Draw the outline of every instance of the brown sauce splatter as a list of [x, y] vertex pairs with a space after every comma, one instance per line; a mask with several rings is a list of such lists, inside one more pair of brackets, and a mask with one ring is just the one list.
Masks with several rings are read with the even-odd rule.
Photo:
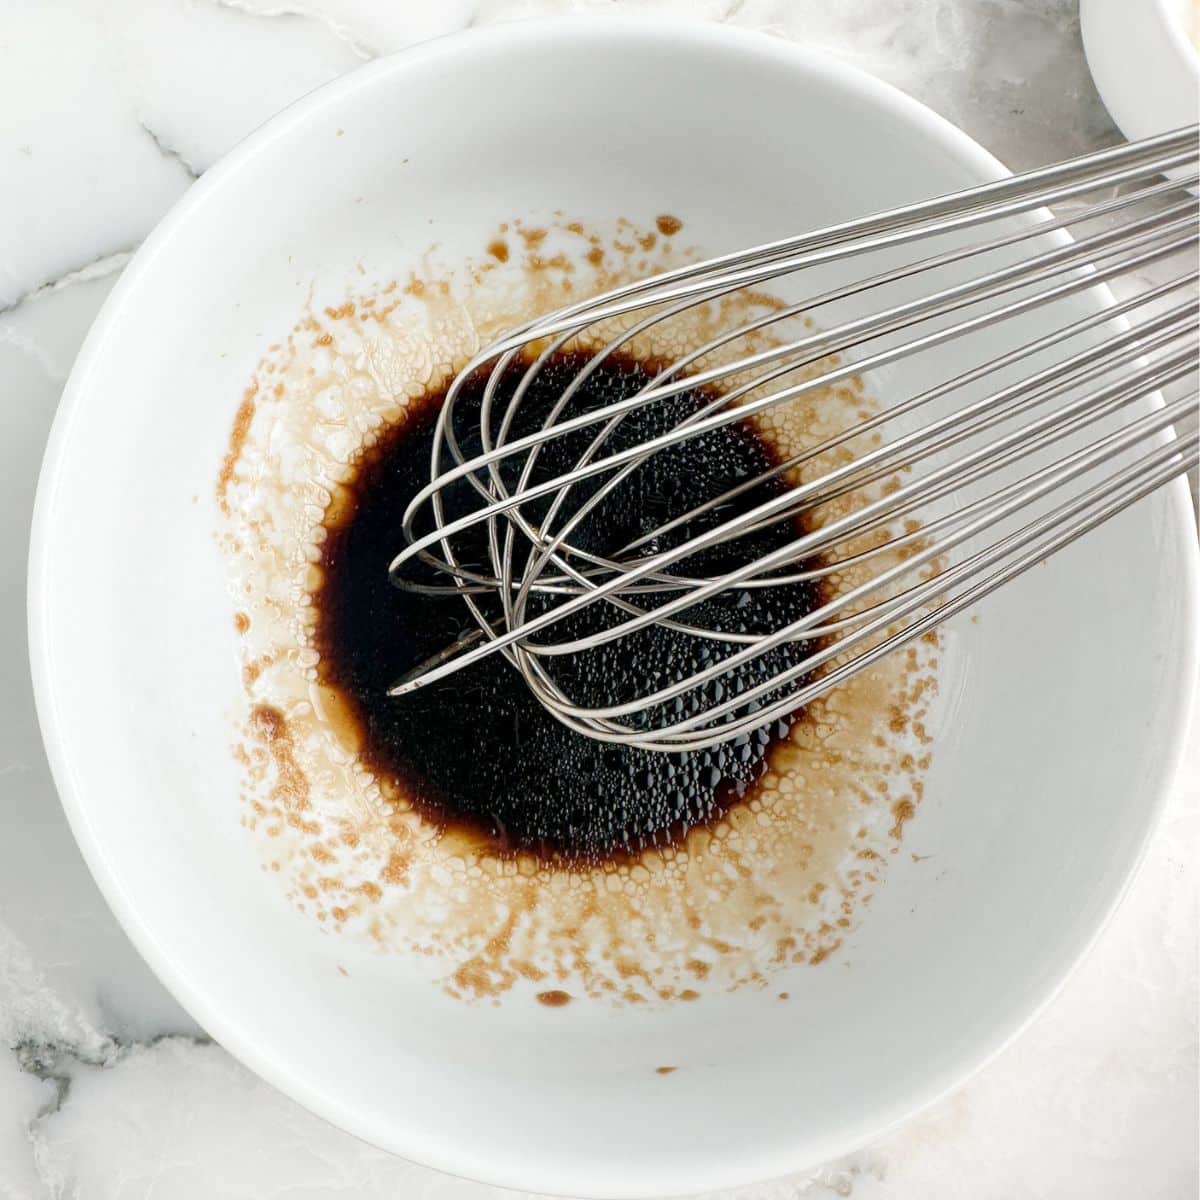
[[308, 808], [310, 784], [296, 761], [293, 738], [283, 713], [272, 705], [258, 704], [251, 710], [250, 727], [266, 748], [275, 768], [276, 776], [270, 799], [294, 812]]
[[537, 1001], [544, 1006], [553, 1008], [564, 1007], [572, 1001], [572, 995], [562, 990], [553, 989], [537, 993]]
[[230, 513], [227, 495], [228, 490], [235, 477], [236, 469], [247, 439], [256, 410], [255, 398], [258, 391], [258, 382], [253, 382], [245, 391], [234, 418], [233, 426], [229, 437], [227, 450], [218, 477], [216, 489], [217, 498], [223, 512]]

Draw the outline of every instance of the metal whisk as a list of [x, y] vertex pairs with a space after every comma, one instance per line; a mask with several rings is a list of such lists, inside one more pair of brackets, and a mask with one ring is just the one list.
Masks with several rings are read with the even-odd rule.
[[[407, 508], [402, 532], [407, 544], [389, 566], [397, 585], [459, 597], [471, 621], [464, 634], [395, 683], [392, 695], [407, 693], [499, 652], [560, 722], [599, 740], [664, 751], [696, 750], [737, 738], [788, 714], [936, 626], [1197, 463], [1197, 433], [1173, 436], [1172, 426], [1195, 408], [1197, 389], [1197, 127], [658, 274], [535, 319], [478, 353], [453, 382], [435, 428], [429, 481]], [[882, 404], [753, 478], [729, 481], [718, 493], [616, 545], [601, 545], [581, 531], [657, 455], [728, 426], [825, 395], [855, 376], [874, 384]], [[625, 347], [704, 306], [769, 286], [781, 301], [693, 348], [623, 399], [588, 406], [586, 381]], [[588, 699], [575, 685], [574, 664], [599, 650], [618, 655], [653, 626], [700, 646], [683, 678], [648, 673], [631, 694]], [[819, 584], [814, 607], [765, 628], [743, 628], [726, 616], [750, 591]], [[581, 346], [591, 355], [532, 424], [522, 405], [554, 356]], [[462, 415], [464, 387], [486, 373], [479, 410]], [[629, 430], [653, 411], [667, 414], [651, 435], [630, 442]], [[779, 533], [767, 551], [736, 553], [765, 528]]]

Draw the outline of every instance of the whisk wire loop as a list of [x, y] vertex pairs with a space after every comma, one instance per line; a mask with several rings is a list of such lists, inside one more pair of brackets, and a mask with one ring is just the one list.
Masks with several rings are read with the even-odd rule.
[[[549, 712], [570, 728], [602, 741], [664, 752], [700, 751], [778, 721], [963, 611], [1200, 462], [1200, 436], [1171, 431], [1196, 405], [1198, 290], [1197, 127], [1190, 128], [662, 272], [533, 319], [477, 353], [452, 383], [434, 428], [429, 481], [408, 504], [390, 572], [397, 585], [463, 603], [472, 624], [444, 650], [411, 668], [390, 690], [400, 696], [449, 677], [496, 653], [505, 657]], [[711, 493], [607, 536], [608, 514], [666, 457], [699, 452], [728, 427], [776, 420], [799, 409], [824, 413], [817, 434], [745, 476], [715, 477]], [[622, 655], [656, 630], [674, 637], [689, 665], [674, 676], [650, 672], [627, 694], [599, 697], [579, 690], [572, 666], [594, 655]], [[597, 400], [593, 385], [623, 355], [701, 312], [712, 318], [738, 296], [745, 319], [725, 322], [619, 395]], [[770, 621], [748, 624], [735, 614], [747, 594], [781, 598]], [[832, 400], [862, 380], [882, 401], [855, 403], [835, 422]], [[546, 379], [567, 360], [571, 369], [546, 402]]]

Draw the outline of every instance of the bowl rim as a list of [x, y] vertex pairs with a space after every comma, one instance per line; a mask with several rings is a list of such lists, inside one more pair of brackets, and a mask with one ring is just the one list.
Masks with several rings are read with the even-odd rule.
[[1168, 40], [1181, 64], [1184, 71], [1188, 72], [1196, 82], [1200, 84], [1200, 48], [1194, 45], [1184, 27], [1181, 13], [1177, 12], [1178, 5], [1172, 0], [1158, 0], [1157, 5], [1159, 19], [1162, 23]]
[[[80, 850], [105, 899], [135, 947], [183, 1008], [242, 1064], [309, 1111], [359, 1138], [372, 1139], [362, 1115], [316, 1089], [288, 1062], [260, 1051], [235, 1016], [217, 1009], [191, 987], [169, 948], [158, 941], [107, 859], [88, 813], [85, 790], [75, 773], [55, 697], [63, 681], [54, 674], [46, 602], [53, 517], [71, 431], [112, 328], [154, 259], [204, 203], [259, 153], [321, 111], [415, 63], [481, 53], [502, 53], [510, 43], [601, 36], [659, 39], [667, 52], [714, 46], [751, 59], [768, 58], [821, 78], [911, 122], [981, 181], [1009, 176], [1003, 164], [955, 125], [895, 87], [845, 63], [782, 38], [699, 19], [622, 13], [527, 19], [451, 33], [425, 41], [357, 68], [296, 100], [244, 138], [176, 202], [134, 254], [88, 332], [63, 391], [46, 446], [36, 492], [30, 544], [27, 599], [29, 647], [36, 711], [55, 787]], [[1165, 741], [1157, 776], [1146, 783], [1151, 819], [1126, 874], [1091, 931], [1063, 959], [1052, 986], [1031, 1010], [1018, 1012], [979, 1041], [950, 1081], [925, 1081], [892, 1106], [892, 1114], [849, 1144], [830, 1147], [830, 1155], [842, 1155], [881, 1137], [963, 1085], [1015, 1040], [1048, 1006], [1098, 938], [1130, 886], [1160, 821], [1184, 748], [1196, 685], [1200, 618], [1200, 557], [1191, 534], [1193, 519], [1186, 483], [1180, 478], [1167, 487], [1170, 506], [1167, 533], [1180, 543], [1183, 626], [1177, 641], [1184, 667], [1176, 720]], [[618, 1196], [677, 1195], [778, 1177], [815, 1164], [796, 1161], [785, 1140], [770, 1154], [727, 1147], [719, 1165], [689, 1161], [602, 1171], [586, 1166], [569, 1176], [527, 1161], [506, 1161], [446, 1141], [433, 1145], [392, 1116], [387, 1150], [452, 1175], [503, 1186], [565, 1195]]]

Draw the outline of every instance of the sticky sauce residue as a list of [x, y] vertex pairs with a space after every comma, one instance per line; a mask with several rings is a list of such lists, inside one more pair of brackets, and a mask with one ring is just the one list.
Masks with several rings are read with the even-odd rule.
[[564, 1007], [572, 1001], [572, 995], [556, 988], [536, 993], [536, 1000], [544, 1006], [555, 1008]]
[[255, 398], [259, 387], [256, 380], [246, 388], [235, 416], [233, 425], [229, 438], [227, 451], [218, 474], [217, 489], [217, 498], [223, 512], [228, 516], [232, 513], [225, 495], [232, 481], [244, 448], [256, 410]]
[[309, 807], [310, 786], [308, 778], [297, 762], [293, 737], [287, 721], [280, 710], [269, 704], [259, 703], [251, 709], [249, 726], [256, 740], [265, 748], [273, 770], [268, 795], [278, 811], [293, 816]]
[[[434, 826], [403, 790], [378, 779], [364, 762], [341, 696], [322, 683], [314, 612], [326, 528], [346, 502], [358, 455], [487, 341], [528, 316], [698, 256], [679, 243], [679, 218], [659, 216], [648, 229], [623, 220], [601, 230], [577, 222], [508, 223], [481, 241], [477, 261], [446, 264], [431, 251], [420, 269], [306, 314], [259, 366], [238, 410], [216, 489], [228, 518], [222, 536], [233, 606], [248, 622], [238, 633], [247, 714], [236, 752], [245, 779], [243, 821], [262, 848], [263, 870], [279, 879], [294, 905], [332, 933], [370, 939], [462, 1000], [497, 1002], [509, 990], [533, 999], [558, 994], [632, 1005], [697, 1002], [708, 991], [767, 984], [774, 973], [801, 964], [818, 965], [837, 951], [862, 916], [919, 805], [931, 751], [926, 712], [936, 689], [937, 637], [889, 656], [808, 707], [749, 794], [714, 823], [628, 860], [556, 869], [528, 854], [500, 857], [467, 832]], [[877, 402], [853, 379], [802, 395], [754, 421], [759, 435], [784, 458], [840, 429]], [[773, 296], [741, 292], [638, 335], [629, 350], [648, 358], [673, 358], [724, 328], [779, 311]], [[861, 448], [851, 442], [791, 473], [800, 482], [845, 461]], [[795, 331], [766, 325], [737, 351], [765, 349]], [[832, 520], [862, 500], [848, 495], [823, 506], [818, 520]], [[492, 251], [500, 239], [508, 250], [506, 261]]]

